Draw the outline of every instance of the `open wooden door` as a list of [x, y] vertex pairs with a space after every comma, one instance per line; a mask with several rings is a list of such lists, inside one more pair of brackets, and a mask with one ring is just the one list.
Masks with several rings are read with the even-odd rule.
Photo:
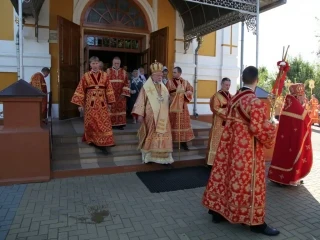
[[59, 95], [59, 120], [67, 119], [79, 116], [79, 112], [76, 105], [75, 105], [70, 102], [76, 88], [80, 79], [80, 41], [81, 37], [80, 30], [80, 26], [68, 20], [59, 16], [57, 17], [58, 29], [58, 44], [59, 48], [58, 65], [58, 73]]
[[145, 72], [145, 73], [149, 73], [150, 59], [150, 53], [149, 49], [147, 49], [141, 53], [140, 58], [140, 66], [144, 68]]
[[83, 57], [84, 55], [83, 61], [84, 59], [83, 64], [83, 74], [88, 71], [89, 71], [89, 48], [87, 44], [84, 49], [84, 53]]
[[169, 27], [165, 27], [150, 34], [150, 49], [149, 47], [150, 55], [150, 63], [149, 65], [155, 61], [156, 59], [159, 63], [160, 62], [166, 66], [167, 66], [168, 62], [168, 35]]

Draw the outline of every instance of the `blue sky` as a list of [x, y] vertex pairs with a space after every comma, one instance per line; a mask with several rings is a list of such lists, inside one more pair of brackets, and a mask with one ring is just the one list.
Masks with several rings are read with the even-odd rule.
[[[315, 21], [315, 17], [320, 18], [320, 0], [287, 0], [287, 4], [284, 5], [264, 13], [260, 15], [260, 36], [259, 40], [260, 44], [259, 51], [259, 66], [265, 66], [272, 71], [277, 70], [275, 66], [277, 61], [281, 60], [283, 46], [290, 45], [289, 55], [296, 56], [300, 54], [306, 60], [313, 62], [317, 61], [320, 62], [320, 59], [316, 59], [315, 52], [320, 44], [318, 46], [318, 41], [315, 36], [318, 31], [320, 36], [320, 22]], [[245, 28], [244, 61], [244, 65], [255, 65], [255, 36]], [[241, 31], [239, 31], [239, 40], [238, 47], [240, 61], [240, 35]]]

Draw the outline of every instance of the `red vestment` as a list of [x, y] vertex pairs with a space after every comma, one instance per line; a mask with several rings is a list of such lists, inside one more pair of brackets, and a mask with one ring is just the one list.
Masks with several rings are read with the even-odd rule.
[[31, 85], [36, 88], [42, 91], [47, 96], [43, 97], [42, 104], [42, 112], [41, 110], [42, 115], [42, 119], [47, 119], [47, 102], [48, 104], [47, 93], [48, 93], [47, 90], [46, 82], [44, 76], [41, 72], [39, 72], [32, 75], [30, 82]]
[[107, 106], [115, 102], [115, 98], [111, 84], [108, 79], [106, 73], [101, 71], [96, 72], [98, 73], [89, 72], [85, 73], [81, 79], [77, 88], [72, 98], [71, 102], [84, 108], [84, 132], [83, 141], [88, 143], [93, 143], [98, 146], [110, 146], [114, 145], [114, 141], [110, 116]]
[[312, 165], [313, 157], [311, 139], [311, 120], [308, 114], [308, 112], [295, 97], [291, 95], [286, 95], [285, 104], [281, 113], [276, 142], [271, 165], [269, 169], [268, 176], [271, 181], [287, 185], [295, 185], [310, 172]]
[[110, 114], [111, 118], [112, 126], [122, 126], [126, 125], [126, 107], [127, 101], [126, 97], [130, 97], [130, 90], [127, 72], [124, 69], [120, 68], [119, 69], [109, 68], [107, 71], [108, 78], [113, 88], [114, 93], [115, 97], [115, 103], [112, 105]]
[[311, 110], [310, 114], [311, 120], [311, 124], [317, 123], [319, 122], [318, 119], [319, 115], [318, 117], [318, 110], [319, 104], [318, 99], [314, 98], [310, 100]]
[[[178, 113], [179, 112], [170, 112], [170, 120], [172, 131], [172, 136], [173, 142], [186, 142], [191, 141], [194, 137], [193, 129], [192, 129], [189, 111], [188, 108], [188, 103], [191, 102], [193, 95], [193, 88], [188, 81], [182, 78], [177, 79], [168, 80], [166, 86], [170, 94], [171, 103], [172, 102], [177, 93], [178, 85], [184, 90], [184, 100], [182, 108], [182, 112]], [[180, 131], [180, 136], [178, 135]]]
[[216, 156], [213, 164], [211, 173], [203, 198], [203, 203], [205, 207], [222, 215], [231, 223], [243, 223], [250, 226], [264, 224], [266, 191], [265, 180], [265, 173], [264, 146], [270, 148], [274, 142], [276, 131], [275, 126], [270, 123], [266, 116], [266, 105], [259, 99], [258, 99], [253, 91], [248, 89], [237, 93], [230, 101], [230, 106], [225, 126], [220, 141]]

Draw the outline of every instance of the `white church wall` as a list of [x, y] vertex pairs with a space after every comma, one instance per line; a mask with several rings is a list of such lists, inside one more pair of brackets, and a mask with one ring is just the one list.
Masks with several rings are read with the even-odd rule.
[[[237, 79], [239, 75], [238, 60], [238, 51], [237, 47], [232, 47], [232, 53], [230, 53], [230, 47], [221, 45], [230, 45], [230, 41], [235, 46], [238, 41], [238, 34], [239, 24], [232, 25], [232, 34], [230, 27], [220, 30], [216, 32], [216, 56], [214, 57], [198, 55], [198, 73], [197, 79], [212, 81], [213, 80], [217, 80], [217, 90], [221, 88], [220, 82], [223, 77], [227, 77], [231, 79], [232, 83], [230, 91], [233, 95], [236, 91], [237, 85]], [[196, 40], [193, 40], [185, 54], [183, 39], [184, 39], [183, 28], [183, 23], [178, 13], [176, 15], [176, 41], [175, 66], [180, 66], [183, 72], [182, 77], [190, 82], [190, 83], [194, 87], [195, 66], [195, 56], [194, 54], [198, 44]], [[210, 98], [198, 98], [196, 107], [198, 115], [205, 114], [211, 114], [209, 104]], [[188, 106], [190, 113], [193, 115], [194, 103], [190, 103]]]
[[[29, 81], [31, 77], [34, 73], [38, 72], [44, 67], [51, 67], [51, 57], [49, 53], [49, 42], [48, 44], [49, 36], [49, 0], [45, 0], [41, 9], [39, 16], [39, 25], [47, 27], [48, 28], [39, 28], [38, 35], [38, 42], [35, 36], [35, 31], [34, 27], [30, 27], [31, 24], [34, 24], [34, 18], [26, 18], [26, 26], [24, 26], [23, 31], [24, 38], [23, 45], [23, 55], [24, 75], [23, 80]], [[12, 41], [6, 41], [0, 40], [0, 72], [17, 72], [17, 62], [16, 39], [16, 35], [18, 28], [17, 24], [14, 22], [13, 29], [14, 27], [15, 39]], [[48, 91], [50, 91], [50, 75], [46, 80]], [[14, 20], [18, 17], [18, 16], [13, 8], [14, 14]], [[2, 103], [0, 104], [0, 113], [3, 109]]]

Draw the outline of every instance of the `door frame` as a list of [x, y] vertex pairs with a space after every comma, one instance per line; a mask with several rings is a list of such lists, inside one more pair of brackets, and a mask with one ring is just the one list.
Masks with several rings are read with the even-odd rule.
[[85, 36], [89, 35], [87, 34], [88, 32], [94, 35], [94, 33], [101, 33], [96, 35], [100, 35], [101, 34], [103, 37], [103, 33], [105, 33], [105, 35], [109, 35], [113, 33], [115, 33], [115, 35], [119, 35], [120, 34], [124, 36], [131, 36], [131, 37], [135, 35], [142, 38], [141, 45], [141, 53], [147, 49], [149, 48], [149, 44], [150, 34], [152, 33], [138, 32], [130, 32], [114, 30], [111, 31], [107, 29], [99, 28], [93, 28], [85, 27], [82, 25], [80, 25], [81, 38], [80, 43], [80, 67], [81, 65], [80, 73], [84, 73], [84, 60], [85, 62], [84, 55], [84, 48], [86, 44], [85, 40]]

